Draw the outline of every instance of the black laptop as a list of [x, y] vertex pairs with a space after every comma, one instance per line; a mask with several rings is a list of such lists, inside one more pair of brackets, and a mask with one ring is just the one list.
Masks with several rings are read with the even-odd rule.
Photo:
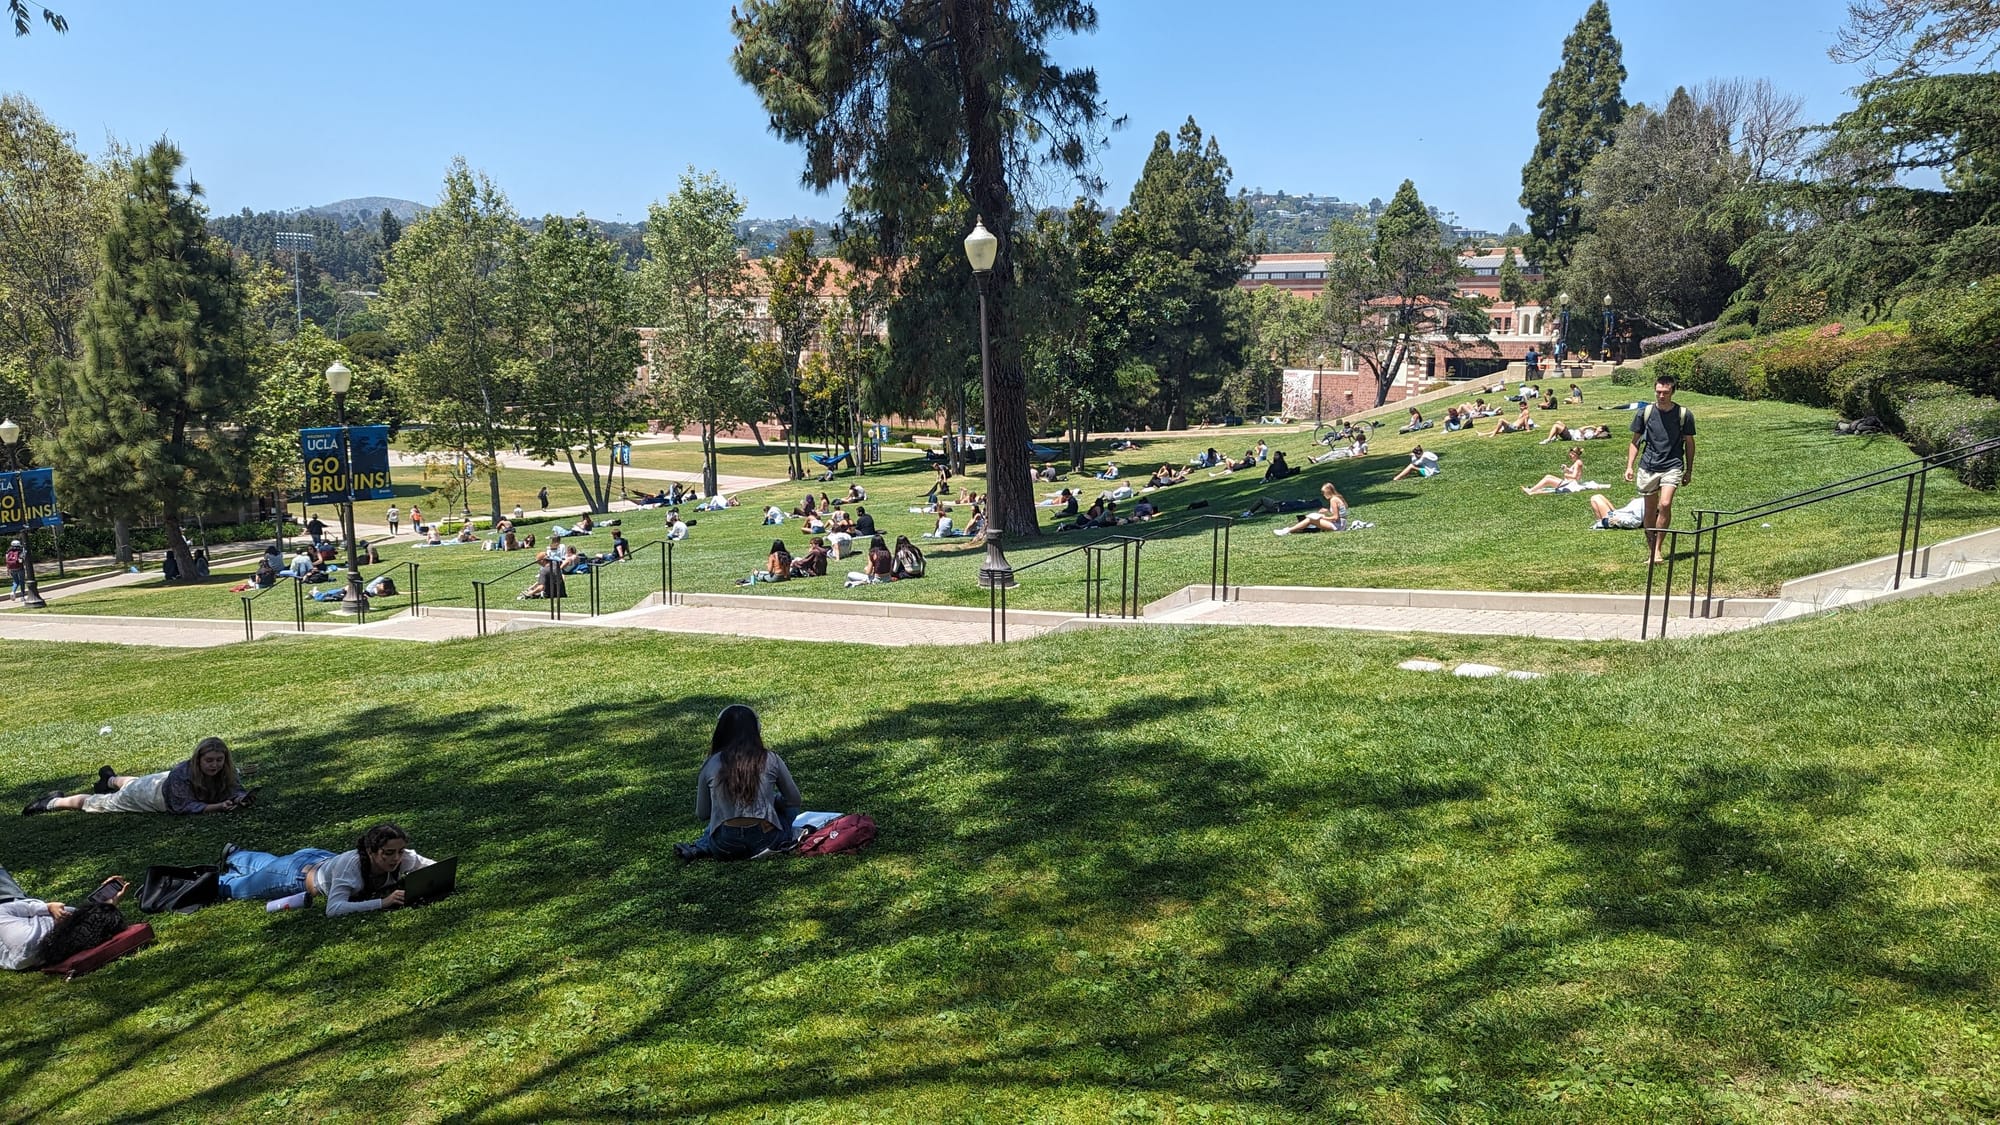
[[399, 889], [405, 893], [405, 906], [421, 905], [441, 899], [455, 890], [458, 857], [454, 856], [407, 873], [382, 890], [385, 897]]

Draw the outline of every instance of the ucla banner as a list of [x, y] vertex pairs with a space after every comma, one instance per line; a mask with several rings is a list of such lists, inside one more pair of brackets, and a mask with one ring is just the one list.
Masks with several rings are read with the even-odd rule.
[[389, 436], [387, 426], [306, 428], [300, 431], [301, 448], [305, 466], [307, 503], [329, 503], [347, 500], [387, 499], [393, 495], [389, 469]]
[[44, 468], [17, 472], [0, 473], [0, 533], [17, 533], [31, 529], [61, 526], [62, 520], [56, 505], [52, 470]]

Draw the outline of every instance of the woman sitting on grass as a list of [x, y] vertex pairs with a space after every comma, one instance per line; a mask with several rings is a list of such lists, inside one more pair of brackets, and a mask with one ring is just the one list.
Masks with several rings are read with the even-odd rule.
[[718, 717], [708, 754], [698, 775], [694, 813], [707, 821], [707, 830], [695, 842], [675, 844], [675, 855], [684, 862], [705, 858], [724, 860], [749, 859], [768, 851], [787, 851], [793, 844], [792, 824], [802, 808], [802, 797], [783, 759], [765, 747], [757, 714], [745, 705], [730, 705]]
[[827, 572], [828, 549], [823, 538], [816, 537], [811, 540], [807, 554], [796, 559], [790, 564], [790, 577], [795, 578], [824, 577]]
[[790, 575], [792, 557], [782, 540], [774, 539], [767, 557], [766, 567], [761, 571], [754, 572], [744, 579], [738, 581], [737, 585], [753, 585], [760, 582], [777, 582], [786, 580]]
[[1526, 494], [1532, 495], [1555, 492], [1578, 492], [1582, 482], [1582, 450], [1580, 446], [1571, 446], [1568, 451], [1568, 460], [1560, 476], [1546, 475], [1533, 485], [1521, 489]]
[[845, 583], [846, 587], [886, 582], [895, 580], [895, 559], [888, 547], [885, 538], [878, 534], [870, 540], [865, 571], [849, 572]]
[[1162, 464], [1158, 470], [1151, 476], [1147, 488], [1158, 488], [1183, 483], [1188, 479], [1189, 473], [1172, 465]]
[[907, 536], [899, 535], [893, 553], [892, 572], [894, 578], [898, 580], [920, 578], [924, 576], [927, 561], [921, 550], [912, 543]]
[[1303, 517], [1293, 526], [1273, 530], [1275, 535], [1282, 536], [1298, 532], [1337, 531], [1347, 530], [1350, 526], [1347, 518], [1348, 504], [1330, 480], [1322, 485], [1321, 492], [1325, 502], [1324, 507]]
[[101, 767], [94, 791], [67, 796], [54, 792], [25, 806], [23, 815], [66, 810], [79, 810], [95, 813], [172, 813], [189, 815], [232, 811], [250, 804], [251, 797], [241, 785], [228, 747], [219, 737], [202, 738], [189, 758], [166, 771], [139, 776], [118, 775], [111, 766]]
[[384, 822], [368, 829], [358, 838], [356, 848], [318, 863], [313, 872], [313, 885], [326, 896], [325, 914], [330, 917], [396, 908], [406, 904], [402, 889], [383, 893], [389, 885], [409, 873], [434, 863], [409, 847], [410, 835], [396, 824]]

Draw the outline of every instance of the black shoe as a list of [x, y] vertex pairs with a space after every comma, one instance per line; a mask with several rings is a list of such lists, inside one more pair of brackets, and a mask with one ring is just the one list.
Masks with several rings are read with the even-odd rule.
[[701, 853], [690, 843], [675, 843], [674, 848], [674, 853], [677, 859], [684, 865], [701, 858]]
[[117, 775], [113, 767], [107, 765], [100, 767], [97, 783], [92, 787], [92, 792], [100, 794], [107, 794], [115, 791], [110, 782]]
[[232, 856], [241, 849], [232, 842], [225, 844], [222, 849], [220, 859], [220, 866], [226, 868]]
[[51, 791], [43, 797], [29, 803], [23, 810], [23, 816], [45, 813], [51, 811], [50, 802], [64, 795], [59, 791]]

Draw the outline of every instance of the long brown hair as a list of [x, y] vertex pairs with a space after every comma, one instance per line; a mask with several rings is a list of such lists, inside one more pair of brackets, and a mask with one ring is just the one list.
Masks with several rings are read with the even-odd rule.
[[761, 724], [756, 712], [747, 706], [738, 704], [726, 707], [719, 716], [711, 740], [710, 755], [722, 755], [717, 779], [723, 792], [740, 804], [750, 804], [758, 796], [768, 753], [761, 736]]
[[[229, 747], [219, 737], [209, 736], [198, 742], [188, 762], [189, 784], [194, 795], [205, 802], [218, 803], [232, 798], [239, 785], [238, 776]], [[224, 769], [212, 780], [200, 769], [199, 758], [212, 751], [221, 751], [225, 761]]]

